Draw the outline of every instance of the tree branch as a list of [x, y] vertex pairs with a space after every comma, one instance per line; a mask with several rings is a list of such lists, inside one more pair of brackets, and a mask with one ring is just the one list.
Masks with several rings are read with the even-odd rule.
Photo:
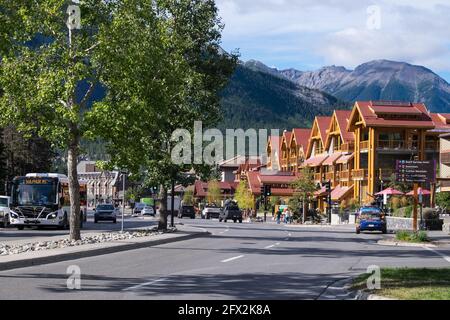
[[82, 110], [85, 106], [88, 100], [89, 100], [93, 93], [95, 86], [97, 82], [95, 81], [93, 82], [91, 82], [90, 86], [83, 98], [81, 102], [80, 103], [80, 107]]

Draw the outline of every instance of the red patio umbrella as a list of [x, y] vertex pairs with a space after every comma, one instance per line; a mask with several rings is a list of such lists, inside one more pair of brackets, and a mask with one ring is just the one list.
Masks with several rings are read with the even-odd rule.
[[[422, 191], [422, 195], [431, 195], [431, 191], [424, 189], [421, 190]], [[406, 194], [408, 196], [414, 196], [414, 190], [411, 191]], [[419, 188], [417, 193], [418, 195], [420, 194], [420, 189], [422, 188]]]
[[404, 193], [393, 188], [388, 188], [376, 194], [377, 196], [380, 195], [404, 195]]

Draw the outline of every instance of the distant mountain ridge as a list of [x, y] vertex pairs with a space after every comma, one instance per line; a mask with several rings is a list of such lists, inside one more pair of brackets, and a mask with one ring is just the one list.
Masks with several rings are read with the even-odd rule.
[[321, 90], [349, 102], [360, 100], [399, 100], [425, 103], [432, 112], [450, 112], [450, 86], [447, 82], [432, 71], [422, 66], [412, 65], [407, 63], [384, 60], [375, 60], [363, 64], [352, 70], [339, 66], [332, 66], [324, 67], [316, 71], [301, 71], [294, 69], [290, 69], [278, 71], [283, 76], [299, 85], [314, 89]]

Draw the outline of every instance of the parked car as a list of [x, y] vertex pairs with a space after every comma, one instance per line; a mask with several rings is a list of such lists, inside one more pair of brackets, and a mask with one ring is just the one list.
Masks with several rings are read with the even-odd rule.
[[195, 219], [195, 210], [193, 206], [189, 206], [186, 205], [182, 206], [180, 212], [179, 210], [178, 218], [181, 218], [188, 217], [192, 219]]
[[133, 214], [141, 214], [143, 209], [147, 206], [143, 203], [136, 203], [133, 210]]
[[151, 206], [145, 206], [142, 210], [141, 212], [143, 216], [151, 216], [155, 217], [156, 215], [154, 208]]
[[223, 222], [221, 221], [227, 222], [227, 220], [232, 220], [235, 224], [238, 220], [240, 224], [241, 223], [242, 223], [243, 218], [242, 217], [242, 213], [238, 206], [238, 204], [234, 202], [229, 202], [231, 203], [226, 204], [219, 214], [219, 222]]
[[111, 221], [116, 224], [117, 218], [117, 210], [113, 205], [109, 204], [100, 204], [102, 205], [98, 205], [95, 209], [94, 220], [95, 223], [98, 223], [98, 221]]
[[206, 219], [219, 218], [219, 216], [221, 212], [221, 208], [219, 207], [215, 204], [209, 204], [205, 206], [205, 207], [202, 211], [202, 219]]
[[356, 233], [359, 234], [364, 231], [379, 231], [386, 235], [387, 231], [387, 228], [385, 215], [383, 211], [378, 207], [369, 207], [361, 207], [357, 215], [357, 222]]
[[0, 226], [4, 227], [5, 228], [9, 225], [10, 205], [10, 197], [6, 196], [0, 196]]

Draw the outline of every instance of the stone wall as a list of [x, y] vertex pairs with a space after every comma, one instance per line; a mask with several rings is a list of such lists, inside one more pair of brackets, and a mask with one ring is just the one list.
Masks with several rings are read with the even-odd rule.
[[[408, 230], [412, 231], [413, 229], [413, 219], [411, 218], [388, 217], [387, 217], [386, 216], [387, 226], [387, 230], [390, 231], [404, 230]], [[431, 230], [442, 230], [442, 225], [443, 221], [441, 220], [425, 220], [425, 225], [426, 229]], [[418, 226], [420, 223], [420, 219], [418, 219]]]

